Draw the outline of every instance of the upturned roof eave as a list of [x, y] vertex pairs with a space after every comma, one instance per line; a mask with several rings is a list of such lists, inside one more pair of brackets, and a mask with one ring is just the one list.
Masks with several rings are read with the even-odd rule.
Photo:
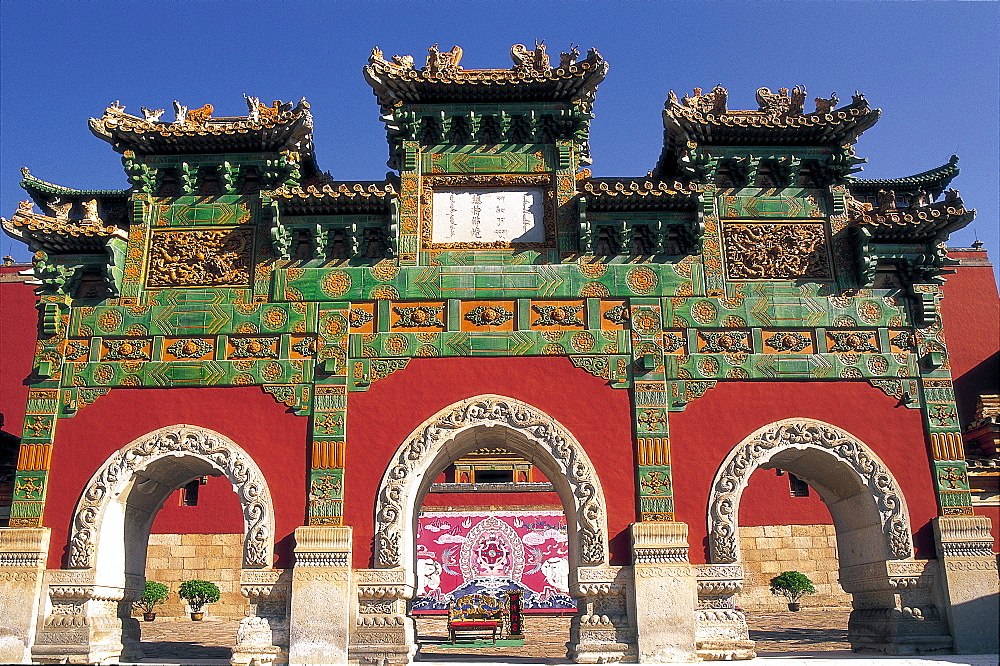
[[884, 179], [853, 179], [848, 187], [853, 191], [874, 192], [884, 189], [902, 190], [907, 189], [927, 189], [941, 193], [960, 172], [958, 165], [959, 157], [953, 154], [946, 164], [912, 175], [898, 178]]
[[36, 202], [40, 199], [46, 199], [52, 195], [71, 198], [94, 198], [106, 201], [127, 201], [131, 194], [131, 189], [111, 190], [79, 190], [58, 185], [40, 179], [30, 174], [27, 167], [21, 169], [23, 178], [20, 185]]

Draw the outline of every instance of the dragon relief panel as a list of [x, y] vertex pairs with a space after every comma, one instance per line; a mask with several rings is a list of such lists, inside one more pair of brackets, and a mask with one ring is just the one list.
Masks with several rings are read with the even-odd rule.
[[832, 277], [827, 235], [823, 223], [756, 223], [737, 222], [723, 224], [723, 241], [728, 277], [732, 279], [798, 279], [803, 278], [828, 279]]
[[152, 236], [147, 284], [151, 288], [185, 287], [196, 286], [245, 286], [249, 284], [254, 232], [250, 227], [183, 231], [153, 231]]

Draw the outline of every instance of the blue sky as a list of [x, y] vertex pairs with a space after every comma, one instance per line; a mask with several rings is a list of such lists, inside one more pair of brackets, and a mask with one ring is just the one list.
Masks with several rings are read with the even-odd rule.
[[[957, 152], [962, 172], [952, 184], [979, 213], [976, 221], [948, 242], [965, 247], [978, 237], [986, 243], [993, 261], [1000, 264], [998, 232], [998, 34], [1000, 4], [991, 2], [827, 2], [822, 0], [735, 2], [474, 2], [268, 2], [216, 0], [102, 1], [1, 0], [0, 5], [0, 214], [10, 217], [24, 195], [18, 184], [22, 165], [42, 179], [81, 189], [127, 187], [119, 156], [89, 132], [86, 121], [117, 99], [138, 116], [140, 106], [167, 109], [175, 98], [193, 109], [212, 102], [216, 115], [243, 115], [245, 92], [265, 100], [309, 98], [315, 119], [315, 143], [320, 166], [339, 179], [379, 179], [385, 175], [386, 143], [375, 100], [360, 71], [375, 44], [388, 54], [411, 54], [421, 64], [430, 44], [463, 46], [466, 68], [508, 67], [510, 45], [543, 39], [553, 55], [573, 44], [597, 48], [610, 63], [610, 73], [598, 92], [592, 138], [595, 176], [642, 176], [655, 164], [662, 141], [661, 109], [668, 93], [721, 84], [730, 90], [729, 108], [755, 108], [754, 90], [806, 84], [810, 98], [836, 92], [844, 104], [857, 89], [884, 112], [880, 122], [859, 139], [857, 153], [869, 159], [861, 178], [900, 177], [941, 165]], [[0, 252], [27, 260], [27, 248], [3, 235]]]

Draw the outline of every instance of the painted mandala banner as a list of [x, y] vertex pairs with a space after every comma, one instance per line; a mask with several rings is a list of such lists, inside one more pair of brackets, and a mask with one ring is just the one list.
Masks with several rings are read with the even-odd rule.
[[523, 607], [526, 612], [575, 611], [576, 603], [568, 594], [568, 576], [569, 572], [566, 518], [561, 512], [510, 511], [506, 512], [425, 512], [419, 517], [417, 539], [417, 560], [418, 588], [412, 611], [428, 613], [446, 612], [450, 601], [469, 594], [484, 593], [497, 595], [507, 590], [520, 589], [523, 593]]

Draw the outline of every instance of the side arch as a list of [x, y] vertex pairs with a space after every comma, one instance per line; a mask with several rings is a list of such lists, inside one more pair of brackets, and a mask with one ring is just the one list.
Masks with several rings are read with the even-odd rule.
[[849, 541], [853, 548], [841, 548], [841, 566], [912, 558], [913, 550], [909, 516], [904, 497], [893, 475], [875, 453], [858, 438], [828, 423], [811, 419], [791, 418], [769, 424], [757, 430], [732, 449], [720, 466], [713, 481], [709, 500], [708, 523], [711, 563], [733, 563], [741, 561], [738, 528], [738, 515], [741, 496], [754, 470], [780, 468], [790, 471], [813, 486], [830, 509], [838, 535], [838, 542], [845, 533], [855, 534]]
[[608, 542], [605, 498], [597, 473], [583, 448], [566, 428], [545, 413], [521, 401], [500, 395], [484, 394], [455, 403], [438, 412], [415, 429], [397, 450], [382, 479], [376, 502], [375, 566], [382, 569], [403, 567], [409, 577], [413, 576], [415, 551], [414, 530], [420, 500], [438, 474], [450, 463], [478, 447], [487, 446], [503, 447], [532, 460], [552, 482], [562, 501], [570, 531], [570, 558], [577, 565], [595, 566], [608, 563]]
[[273, 563], [274, 535], [273, 503], [265, 478], [251, 456], [234, 442], [218, 432], [192, 425], [179, 424], [158, 429], [134, 440], [111, 455], [89, 480], [76, 506], [71, 534], [68, 564], [71, 569], [98, 568], [98, 578], [111, 585], [123, 575], [143, 576], [145, 564], [145, 550], [153, 519], [167, 497], [180, 486], [202, 476], [226, 476], [232, 484], [242, 505], [244, 522], [243, 568], [268, 568]]

